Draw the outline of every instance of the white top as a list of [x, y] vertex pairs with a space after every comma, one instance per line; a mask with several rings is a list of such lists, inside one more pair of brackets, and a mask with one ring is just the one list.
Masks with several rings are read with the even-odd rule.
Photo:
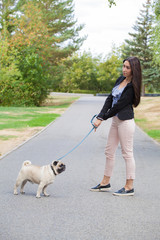
[[119, 89], [119, 86], [120, 84], [116, 86], [112, 89], [112, 93], [113, 99], [112, 106], [113, 108], [114, 104], [116, 104], [120, 98], [123, 91], [125, 87]]

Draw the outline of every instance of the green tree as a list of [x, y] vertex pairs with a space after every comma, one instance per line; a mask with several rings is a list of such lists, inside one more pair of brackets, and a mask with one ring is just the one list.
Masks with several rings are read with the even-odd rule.
[[[61, 71], [62, 65], [60, 64], [61, 60], [66, 58], [70, 56], [79, 49], [86, 37], [79, 37], [79, 32], [83, 29], [84, 25], [83, 24], [79, 25], [77, 24], [77, 20], [74, 19], [74, 9], [73, 0], [46, 0], [42, 1], [34, 0], [40, 7], [43, 13], [44, 17], [44, 21], [49, 30], [48, 33], [49, 37], [48, 38], [48, 52], [46, 55], [47, 61], [50, 66], [49, 71], [51, 77], [50, 80], [50, 86], [53, 87], [55, 82], [58, 83], [58, 79], [61, 78]], [[55, 87], [56, 89], [57, 83]]]
[[153, 70], [155, 67], [153, 63], [153, 50], [151, 45], [152, 29], [153, 17], [151, 13], [151, 4], [150, 0], [147, 0], [146, 4], [143, 4], [143, 8], [144, 9], [140, 10], [140, 15], [137, 19], [136, 23], [133, 27], [134, 31], [134, 33], [129, 33], [131, 39], [125, 40], [126, 45], [124, 47], [122, 56], [125, 58], [129, 56], [137, 56], [140, 60], [142, 65], [143, 81], [143, 94], [145, 93], [145, 89], [149, 90], [153, 84], [153, 77], [156, 78], [155, 73]]
[[22, 77], [20, 72], [17, 66], [18, 62], [18, 60], [14, 57], [17, 56], [17, 51], [14, 49], [11, 50], [10, 48], [9, 39], [10, 34], [7, 29], [7, 27], [8, 26], [4, 25], [3, 30], [0, 35], [0, 104], [3, 105], [10, 105], [10, 104], [14, 97], [15, 93], [13, 90], [14, 87], [16, 83], [16, 81], [20, 81]]
[[6, 21], [2, 31], [1, 32], [0, 52], [1, 56], [0, 61], [1, 70], [0, 89], [0, 99], [1, 105], [34, 105], [39, 106], [44, 99], [47, 95], [47, 80], [44, 63], [42, 52], [44, 55], [45, 43], [46, 29], [43, 23], [39, 9], [28, 4], [25, 9], [25, 14], [17, 18], [12, 17], [13, 22], [12, 23], [15, 28], [14, 34], [10, 34], [8, 30], [7, 24], [11, 24]]
[[13, 31], [12, 18], [16, 13], [16, 5], [17, 1], [15, 0], [1, 0], [0, 3], [0, 30], [1, 32], [3, 28], [4, 30], [5, 25], [7, 26], [7, 30], [10, 34]]
[[116, 5], [116, 4], [115, 0], [108, 0], [109, 6], [110, 7], [112, 7], [112, 5]]
[[[1, 57], [0, 64], [4, 66], [0, 73], [3, 74], [3, 83], [1, 85], [1, 94], [0, 98], [3, 99], [3, 104], [14, 105], [12, 104], [20, 105], [18, 104], [29, 105], [39, 105], [47, 95], [47, 90], [51, 84], [54, 77], [55, 72], [60, 69], [59, 64], [61, 60], [68, 57], [79, 48], [83, 41], [84, 40], [77, 35], [82, 28], [82, 25], [78, 26], [76, 20], [74, 20], [73, 12], [74, 12], [72, 0], [46, 0], [42, 1], [34, 0], [33, 1], [27, 0], [23, 0], [15, 1], [7, 0], [5, 1], [1, 1], [0, 18], [0, 26], [1, 30], [0, 37], [2, 41], [0, 45], [0, 51]], [[15, 97], [14, 99], [10, 92], [14, 92]], [[9, 74], [9, 69], [12, 69], [12, 74]], [[6, 94], [6, 99], [4, 102], [4, 93]], [[1, 50], [5, 47], [5, 52]], [[60, 78], [56, 76], [56, 80]], [[8, 60], [12, 58], [12, 61]]]
[[68, 59], [69, 62], [67, 63], [68, 67], [68, 68], [63, 77], [63, 87], [64, 91], [70, 92], [76, 90], [87, 90], [98, 91], [99, 89], [99, 84], [97, 80], [98, 74], [98, 65], [99, 59], [95, 58], [92, 57], [91, 53], [88, 53], [84, 52], [83, 54], [79, 56], [78, 54], [74, 55], [71, 59]]
[[[27, 49], [28, 54], [26, 53], [24, 58], [19, 58], [17, 53], [17, 60], [15, 51], [12, 56], [7, 57], [5, 62], [8, 66], [1, 64], [0, 75], [1, 76], [0, 81], [0, 104], [4, 106], [4, 105], [11, 106], [18, 106], [22, 105], [25, 106], [29, 106], [34, 105], [39, 106], [46, 97], [47, 95], [47, 85], [46, 76], [42, 66], [42, 61], [37, 54], [32, 51], [30, 54]], [[11, 55], [11, 50], [10, 53]]]
[[84, 26], [85, 25], [77, 25], [77, 20], [74, 19], [74, 9], [73, 0], [42, 0], [44, 1], [34, 0], [31, 1], [27, 0], [20, 0], [21, 4], [20, 11], [24, 13], [24, 9], [23, 5], [26, 3], [33, 3], [40, 9], [43, 14], [43, 21], [46, 26], [48, 30], [48, 37], [47, 41], [48, 47], [48, 52], [46, 56], [47, 57], [48, 57], [47, 61], [51, 63], [51, 65], [59, 63], [59, 60], [66, 58], [79, 49], [83, 42], [85, 38], [83, 38], [79, 37], [79, 31], [81, 31]]
[[64, 91], [72, 92], [79, 90], [83, 90], [99, 92], [110, 92], [112, 88], [115, 83], [115, 80], [119, 77], [122, 72], [121, 65], [122, 67], [121, 50], [119, 49], [113, 48], [111, 53], [104, 59], [102, 61], [101, 57], [94, 58], [90, 52], [86, 53], [85, 51], [81, 56], [77, 54], [72, 57], [67, 59], [67, 61], [64, 61], [63, 77], [63, 81], [61, 82], [61, 86]]
[[154, 59], [156, 63], [160, 66], [160, 56], [159, 58], [160, 54], [160, 0], [156, 0], [158, 1], [155, 1], [153, 7], [155, 15], [154, 19], [154, 23], [153, 34], [152, 40], [154, 55]]
[[122, 64], [121, 53], [121, 49], [119, 49], [114, 46], [111, 52], [112, 53], [109, 53], [105, 60], [102, 61], [99, 65], [99, 75], [98, 79], [97, 79], [100, 85], [101, 92], [105, 92], [109, 93], [113, 87], [117, 78], [122, 74], [122, 70], [121, 68]]
[[43, 14], [40, 8], [32, 2], [27, 1], [29, 2], [22, 6], [23, 12], [19, 17], [13, 17], [12, 20], [12, 24], [14, 27], [14, 32], [10, 37], [10, 46], [16, 48], [22, 56], [26, 49], [27, 48], [33, 49], [33, 52], [35, 52], [41, 56], [44, 60], [45, 61], [47, 60], [46, 55], [49, 52], [48, 41], [49, 36], [48, 31], [49, 31], [47, 26], [44, 22], [44, 19]]
[[153, 55], [153, 59], [155, 63], [155, 70], [157, 77], [153, 79], [154, 83], [154, 87], [158, 93], [159, 91], [160, 93], [160, 80], [159, 82], [160, 76], [160, 43], [160, 0], [156, 0], [153, 2], [154, 18], [154, 24], [152, 38]]

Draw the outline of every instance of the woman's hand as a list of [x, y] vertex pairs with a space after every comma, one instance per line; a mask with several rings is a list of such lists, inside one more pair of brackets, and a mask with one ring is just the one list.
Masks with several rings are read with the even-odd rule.
[[102, 121], [103, 120], [97, 119], [94, 123], [95, 128], [95, 132], [96, 130], [100, 125]]

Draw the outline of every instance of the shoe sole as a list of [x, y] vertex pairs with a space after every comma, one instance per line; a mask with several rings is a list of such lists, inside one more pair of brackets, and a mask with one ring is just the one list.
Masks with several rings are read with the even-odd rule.
[[117, 193], [113, 193], [114, 196], [134, 196], [134, 193], [127, 193], [121, 194]]
[[106, 188], [108, 189], [90, 189], [90, 191], [95, 192], [107, 192], [111, 190], [111, 188]]

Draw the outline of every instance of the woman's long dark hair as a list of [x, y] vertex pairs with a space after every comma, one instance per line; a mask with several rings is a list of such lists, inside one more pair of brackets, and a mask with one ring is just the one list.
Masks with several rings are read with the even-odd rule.
[[134, 107], [137, 107], [139, 105], [140, 101], [141, 93], [142, 77], [141, 65], [139, 59], [136, 57], [130, 57], [126, 58], [123, 62], [127, 61], [131, 64], [130, 65], [132, 72], [132, 82], [134, 90], [135, 95], [133, 105], [134, 103]]

